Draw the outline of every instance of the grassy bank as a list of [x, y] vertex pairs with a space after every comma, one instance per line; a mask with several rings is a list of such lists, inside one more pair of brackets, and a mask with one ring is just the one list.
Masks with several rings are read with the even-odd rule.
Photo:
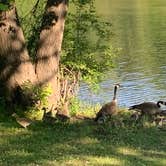
[[166, 131], [160, 130], [154, 126], [146, 126], [134, 125], [129, 123], [125, 126], [120, 126], [114, 127], [109, 124], [101, 125], [97, 125], [91, 120], [74, 120], [69, 123], [63, 123], [57, 122], [53, 125], [46, 124], [41, 122], [37, 122], [33, 124], [26, 129], [22, 128], [12, 119], [0, 118], [0, 165], [5, 166], [35, 166], [39, 165], [44, 166], [64, 166], [69, 165], [74, 166], [95, 165], [131, 166], [166, 166]]

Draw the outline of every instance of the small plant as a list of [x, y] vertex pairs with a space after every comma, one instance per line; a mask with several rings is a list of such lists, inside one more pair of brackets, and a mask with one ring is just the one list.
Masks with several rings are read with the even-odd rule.
[[4, 111], [5, 105], [5, 103], [4, 98], [0, 97], [0, 112], [3, 111]]
[[[48, 97], [51, 93], [51, 87], [49, 85], [44, 87], [41, 87], [33, 85], [28, 81], [24, 83], [20, 88], [21, 89], [19, 95], [21, 95], [20, 99], [18, 104], [16, 104], [16, 109], [18, 113], [24, 112], [22, 113], [26, 116], [27, 116], [32, 119], [42, 119], [43, 113], [44, 113], [42, 109], [43, 107], [47, 107], [48, 103], [47, 98], [48, 100]], [[18, 100], [17, 98], [16, 100]]]
[[111, 28], [112, 28], [112, 24], [108, 21], [104, 21], [96, 12], [95, 5], [95, 0], [82, 1], [78, 0], [72, 0], [70, 3], [73, 7], [71, 11], [69, 10], [65, 25], [64, 38], [62, 48], [61, 63], [68, 69], [80, 73], [79, 81], [83, 81], [87, 83], [94, 89], [98, 88], [97, 84], [102, 80], [105, 75], [105, 73], [112, 69], [114, 65], [114, 59], [120, 51], [112, 47], [111, 43], [110, 45], [111, 38], [113, 35]]
[[43, 107], [45, 107], [49, 104], [48, 103], [47, 99], [49, 95], [50, 95], [52, 91], [50, 86], [49, 85], [44, 87], [41, 87], [33, 85], [28, 81], [26, 82], [22, 85], [22, 90], [24, 94], [28, 96], [29, 94], [31, 97], [33, 101], [34, 99], [34, 103], [38, 105], [34, 105], [41, 108]]
[[4, 98], [0, 97], [0, 119], [5, 119], [6, 110], [5, 107], [5, 102]]
[[0, 1], [0, 11], [5, 11], [9, 9], [10, 8], [10, 4], [14, 2], [14, 0], [7, 0], [3, 2]]
[[71, 100], [70, 110], [70, 114], [73, 116], [80, 116], [85, 117], [94, 118], [96, 114], [100, 108], [101, 106], [98, 104], [94, 105], [85, 103], [80, 100], [76, 97], [73, 97]]
[[76, 98], [72, 98], [70, 102], [71, 103], [70, 106], [70, 115], [72, 116], [76, 116], [77, 114], [80, 110], [81, 105], [80, 101]]

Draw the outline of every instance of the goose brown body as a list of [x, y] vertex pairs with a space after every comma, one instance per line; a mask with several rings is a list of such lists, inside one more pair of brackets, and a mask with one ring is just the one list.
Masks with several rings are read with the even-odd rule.
[[16, 120], [18, 124], [19, 124], [23, 127], [25, 128], [31, 124], [32, 122], [33, 121], [27, 118], [22, 118], [18, 117], [18, 115], [14, 113], [12, 116], [15, 117]]
[[145, 102], [140, 104], [134, 105], [130, 107], [129, 106], [129, 110], [136, 110], [140, 112], [141, 112], [142, 116], [144, 114], [152, 115], [159, 114], [161, 111], [160, 107], [162, 106], [160, 104], [166, 105], [166, 102], [162, 101], [158, 101], [157, 103], [151, 102]]
[[117, 110], [117, 101], [116, 97], [117, 93], [117, 89], [118, 89], [120, 85], [118, 83], [116, 86], [115, 84], [114, 91], [114, 96], [111, 102], [104, 104], [97, 114], [96, 115], [95, 121], [97, 121], [101, 119], [101, 118], [110, 117], [114, 114], [116, 114]]

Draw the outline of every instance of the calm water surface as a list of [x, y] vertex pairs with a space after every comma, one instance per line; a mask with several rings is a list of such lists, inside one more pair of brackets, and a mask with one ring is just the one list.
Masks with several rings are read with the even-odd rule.
[[86, 102], [94, 104], [99, 103], [104, 103], [109, 101], [112, 99], [113, 91], [113, 83], [119, 82], [123, 85], [118, 94], [119, 105], [122, 107], [127, 107], [133, 104], [139, 103], [145, 101], [157, 101], [161, 99], [166, 101], [166, 0], [101, 0], [103, 1], [97, 0], [96, 5], [98, 13], [105, 19], [110, 21], [113, 25], [112, 29], [115, 34], [113, 40], [113, 44], [115, 47], [122, 48], [122, 52], [120, 56], [116, 59], [116, 68], [111, 71], [108, 75], [107, 79], [103, 81], [100, 85], [100, 91], [97, 95], [90, 92], [88, 86], [84, 84], [82, 84], [79, 94], [79, 98]]

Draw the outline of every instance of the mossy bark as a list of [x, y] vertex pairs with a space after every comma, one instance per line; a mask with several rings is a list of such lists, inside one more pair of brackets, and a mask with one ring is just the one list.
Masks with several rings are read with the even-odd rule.
[[[7, 100], [11, 101], [14, 96], [13, 93], [15, 92], [20, 95], [22, 94], [17, 92], [20, 86], [27, 81], [34, 85], [39, 86], [45, 86], [50, 85], [52, 90], [52, 94], [48, 97], [49, 108], [55, 108], [60, 97], [60, 93], [58, 73], [61, 47], [63, 36], [63, 34], [68, 2], [67, 0], [48, 0], [47, 3], [41, 29], [40, 36], [37, 49], [36, 57], [37, 61], [34, 67], [32, 63], [28, 54], [23, 33], [18, 18], [16, 8], [14, 4], [10, 6], [9, 10], [5, 11], [0, 11], [0, 96], [4, 97], [5, 96]], [[13, 100], [17, 100], [16, 98]]]
[[10, 8], [6, 11], [0, 11], [0, 96], [6, 97], [7, 100], [11, 100], [12, 93], [14, 89], [18, 86], [22, 85], [25, 81], [29, 80], [30, 82], [35, 83], [36, 79], [35, 71], [29, 56], [28, 53], [25, 43], [23, 32], [19, 23], [19, 22], [16, 9], [14, 4], [10, 6]]
[[59, 82], [58, 77], [59, 63], [61, 47], [63, 36], [64, 26], [65, 22], [65, 18], [67, 10], [67, 5], [68, 1], [66, 0], [48, 0], [47, 3], [45, 13], [43, 19], [41, 30], [40, 37], [37, 50], [37, 57], [36, 72], [39, 84], [42, 86], [51, 86], [52, 92], [52, 93], [49, 97], [49, 107], [50, 109], [54, 109], [57, 105], [57, 101], [59, 100], [60, 94]]

